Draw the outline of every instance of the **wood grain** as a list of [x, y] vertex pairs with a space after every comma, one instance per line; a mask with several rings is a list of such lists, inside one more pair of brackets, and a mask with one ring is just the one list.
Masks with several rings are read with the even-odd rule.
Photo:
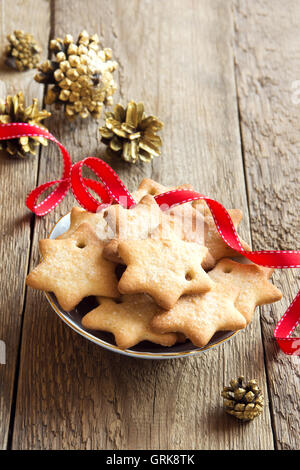
[[[14, 449], [269, 449], [274, 448], [268, 403], [262, 418], [243, 427], [222, 412], [220, 392], [225, 382], [242, 373], [251, 378], [255, 376], [266, 391], [263, 349], [258, 314], [249, 328], [224, 345], [192, 359], [157, 362], [131, 359], [109, 353], [79, 337], [64, 325], [49, 308], [43, 294], [28, 290], [24, 322], [19, 382], [13, 440]], [[125, 103], [131, 98], [144, 101], [149, 112], [157, 113], [165, 122], [163, 156], [151, 165], [128, 166], [122, 162], [110, 162], [132, 190], [143, 176], [151, 176], [165, 184], [191, 183], [201, 191], [217, 198], [228, 206], [244, 208], [243, 236], [249, 231], [236, 99], [232, 46], [233, 36], [232, 16], [229, 2], [197, 0], [167, 0], [160, 2], [129, 0], [125, 2], [116, 0], [86, 1], [72, 1], [72, 8], [66, 0], [54, 1], [53, 31], [55, 35], [70, 33], [78, 34], [82, 28], [101, 34], [105, 46], [111, 46], [119, 63], [120, 100]], [[99, 142], [98, 123], [82, 121], [69, 126], [57, 111], [50, 130], [68, 147], [74, 161], [89, 155], [103, 156], [103, 147]], [[37, 239], [47, 236], [52, 224], [73, 205], [71, 196], [54, 213], [36, 222], [30, 266], [38, 262]], [[60, 175], [58, 149], [52, 147], [42, 152], [39, 179], [40, 183]]]
[[[300, 171], [299, 158], [300, 145], [299, 132], [299, 105], [294, 101], [298, 98], [293, 94], [298, 90], [292, 86], [299, 77], [300, 52], [296, 40], [300, 18], [299, 2], [291, 1], [284, 4], [278, 0], [271, 2], [243, 0], [234, 2], [235, 24], [235, 48], [236, 76], [248, 191], [253, 242], [256, 249], [296, 249], [300, 247], [299, 194]], [[299, 405], [300, 389], [299, 358], [286, 356], [280, 353], [272, 337], [274, 327], [299, 289], [299, 270], [277, 271], [275, 278], [276, 283], [282, 290], [285, 296], [282, 301], [270, 307], [263, 308], [262, 322], [269, 390], [271, 401], [276, 447], [280, 449], [300, 449], [299, 433], [300, 423]]]
[[[30, 224], [32, 217], [24, 208], [24, 199], [27, 193], [37, 184], [38, 156], [22, 161], [10, 158], [4, 151], [0, 155], [1, 189], [1, 227], [0, 246], [1, 268], [1, 285], [0, 308], [1, 313], [0, 332], [0, 339], [6, 343], [6, 365], [0, 365], [0, 448], [6, 448], [7, 443], [17, 361], [25, 290], [24, 283], [28, 267], [28, 262], [31, 243], [31, 229]], [[50, 23], [50, 15], [49, 2], [44, 0], [39, 2], [39, 11], [35, 8], [36, 2], [32, 0], [18, 1], [12, 2], [0, 0], [0, 55], [1, 59], [0, 70], [0, 94], [1, 100], [9, 94], [13, 94], [22, 90], [29, 105], [33, 97], [37, 97], [41, 106], [43, 97], [43, 87], [33, 81], [34, 71], [20, 73], [8, 68], [4, 64], [4, 49], [7, 42], [5, 37], [16, 29], [23, 29], [34, 34], [37, 40], [44, 48], [44, 57], [47, 50]]]

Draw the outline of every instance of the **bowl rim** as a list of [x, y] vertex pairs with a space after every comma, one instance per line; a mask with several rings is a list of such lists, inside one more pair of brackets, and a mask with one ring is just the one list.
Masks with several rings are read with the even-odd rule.
[[[70, 321], [52, 300], [51, 293], [44, 291], [44, 293], [51, 307], [61, 319], [65, 323], [76, 332], [90, 341], [108, 350], [121, 354], [138, 358], [151, 359], [167, 359], [184, 357], [196, 355], [200, 353], [221, 345], [237, 334], [241, 330], [232, 331], [230, 335], [214, 343], [189, 351], [158, 353], [153, 353], [145, 351], [134, 351], [130, 349], [122, 349], [117, 346], [107, 342], [89, 333], [81, 327], [77, 326], [75, 322]], [[56, 227], [61, 221], [61, 220], [70, 215], [71, 211], [69, 211], [58, 219], [58, 220], [51, 229], [48, 238], [50, 238]]]

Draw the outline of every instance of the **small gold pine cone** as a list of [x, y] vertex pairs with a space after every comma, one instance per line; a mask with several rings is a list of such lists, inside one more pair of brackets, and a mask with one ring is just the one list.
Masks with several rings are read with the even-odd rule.
[[87, 118], [90, 114], [93, 118], [97, 119], [101, 116], [102, 106], [111, 104], [112, 96], [115, 92], [117, 87], [113, 77], [113, 73], [117, 67], [117, 63], [111, 60], [112, 54], [110, 49], [100, 49], [99, 40], [97, 35], [90, 36], [86, 31], [82, 31], [79, 36], [76, 43], [71, 35], [66, 35], [64, 39], [57, 38], [50, 41], [50, 50], [54, 56], [53, 60], [48, 60], [39, 65], [35, 80], [40, 83], [52, 84], [54, 86], [48, 88], [45, 100], [46, 104], [51, 104], [55, 103], [64, 106], [65, 114], [69, 121], [73, 121], [78, 115], [82, 118]]
[[7, 38], [9, 43], [6, 48], [6, 60], [5, 62], [7, 65], [20, 71], [36, 68], [40, 60], [40, 55], [41, 49], [31, 33], [25, 33], [21, 30], [15, 30], [12, 34], [8, 35]]
[[224, 388], [221, 394], [225, 410], [228, 414], [237, 417], [235, 418], [245, 421], [249, 421], [260, 415], [263, 409], [264, 399], [262, 392], [258, 386], [256, 380], [251, 380], [245, 385], [243, 385], [244, 376], [240, 376], [237, 380], [234, 379], [230, 381], [230, 386]]
[[[23, 93], [19, 92], [16, 96], [7, 96], [6, 100], [0, 100], [0, 124], [4, 124], [16, 122], [22, 122], [38, 126], [46, 130], [46, 127], [40, 122], [51, 115], [51, 113], [45, 110], [38, 110], [38, 100], [34, 97], [32, 105], [25, 107], [25, 101]], [[6, 150], [10, 156], [15, 156], [21, 158], [27, 157], [31, 154], [36, 154], [36, 150], [39, 143], [45, 146], [49, 145], [47, 139], [40, 137], [26, 137], [28, 136], [15, 139], [1, 140], [0, 143], [0, 150]]]
[[160, 148], [162, 144], [162, 139], [155, 133], [163, 128], [163, 122], [154, 116], [150, 116], [146, 117], [144, 111], [144, 104], [141, 102], [137, 103], [130, 101], [125, 109], [119, 103], [115, 106], [113, 112], [106, 113], [105, 126], [99, 129], [103, 143], [107, 145], [106, 153], [110, 156], [115, 155], [121, 158], [126, 162], [135, 163], [139, 160], [145, 162], [149, 162], [155, 157], [161, 154]]

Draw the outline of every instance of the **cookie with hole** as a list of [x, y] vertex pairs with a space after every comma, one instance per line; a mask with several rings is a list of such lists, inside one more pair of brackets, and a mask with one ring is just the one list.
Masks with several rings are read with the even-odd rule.
[[273, 271], [268, 268], [263, 268], [253, 264], [243, 264], [227, 259], [222, 259], [213, 270], [208, 273], [214, 284], [211, 290], [199, 295], [185, 295], [179, 299], [172, 309], [159, 313], [153, 318], [151, 325], [155, 331], [160, 333], [175, 332], [180, 332], [187, 336], [196, 346], [204, 347], [217, 331], [234, 331], [247, 327], [257, 306], [278, 301], [283, 294], [268, 280]]
[[103, 257], [103, 251], [105, 243], [98, 238], [93, 229], [89, 224], [83, 222], [69, 238], [65, 239], [48, 239], [40, 240], [39, 247], [42, 258], [41, 263], [29, 273], [26, 279], [26, 284], [31, 287], [55, 294], [59, 304], [66, 311], [72, 310], [84, 297], [101, 295], [109, 297], [118, 297], [119, 293], [117, 287], [117, 278], [115, 272], [116, 265]]
[[127, 267], [119, 281], [118, 288], [121, 294], [128, 294], [147, 293], [153, 297], [159, 306], [167, 309], [172, 308], [182, 294], [196, 294], [212, 289], [213, 283], [201, 265], [208, 252], [207, 248], [191, 242], [182, 241], [172, 230], [164, 231], [164, 237], [159, 227], [145, 240], [132, 240], [120, 241], [118, 249], [121, 257]]
[[88, 223], [93, 229], [95, 233], [100, 240], [106, 241], [110, 240], [113, 236], [113, 232], [108, 225], [104, 217], [104, 212], [103, 210], [97, 213], [94, 213], [87, 211], [80, 207], [74, 206], [71, 211], [70, 216], [70, 224], [69, 229], [56, 239], [64, 239], [68, 238], [73, 235], [73, 234], [82, 223]]

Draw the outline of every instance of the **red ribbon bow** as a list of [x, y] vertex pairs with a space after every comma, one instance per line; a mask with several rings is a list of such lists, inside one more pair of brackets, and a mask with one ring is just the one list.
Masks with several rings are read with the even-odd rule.
[[[71, 187], [73, 194], [80, 205], [85, 209], [91, 212], [96, 212], [107, 206], [114, 200], [129, 208], [135, 205], [135, 201], [123, 183], [113, 169], [103, 161], [94, 157], [89, 157], [73, 165], [69, 154], [62, 144], [49, 132], [39, 127], [23, 123], [0, 124], [0, 140], [19, 138], [24, 136], [35, 137], [43, 137], [56, 143], [60, 148], [64, 163], [64, 169], [61, 179], [45, 183], [33, 190], [28, 196], [26, 200], [27, 207], [38, 216], [42, 216], [53, 210], [63, 199]], [[279, 269], [300, 267], [300, 251], [245, 251], [240, 242], [232, 221], [227, 211], [220, 203], [197, 192], [188, 190], [171, 190], [155, 197], [158, 206], [173, 207], [188, 202], [202, 199], [205, 200], [212, 214], [219, 233], [227, 245], [256, 264]], [[300, 291], [277, 325], [274, 331], [274, 336], [280, 348], [285, 354], [294, 355], [300, 355], [300, 338], [291, 338], [292, 333], [300, 321]], [[82, 171], [83, 165], [90, 168], [102, 182], [82, 177]], [[41, 202], [37, 204], [38, 198], [49, 188], [56, 185], [55, 189]], [[101, 199], [101, 204], [90, 194], [89, 189], [93, 190]]]

